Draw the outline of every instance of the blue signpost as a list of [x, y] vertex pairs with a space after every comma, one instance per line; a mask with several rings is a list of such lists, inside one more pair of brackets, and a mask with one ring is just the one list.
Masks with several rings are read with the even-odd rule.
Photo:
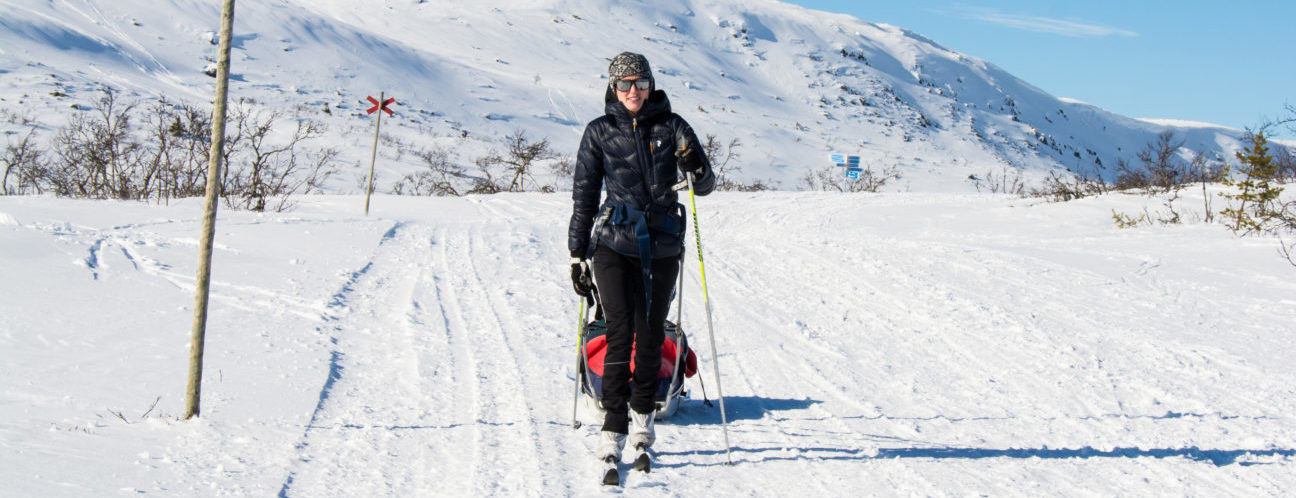
[[830, 154], [830, 159], [836, 167], [840, 167], [845, 168], [846, 176], [851, 179], [858, 179], [862, 169], [859, 156], [847, 155], [836, 153]]

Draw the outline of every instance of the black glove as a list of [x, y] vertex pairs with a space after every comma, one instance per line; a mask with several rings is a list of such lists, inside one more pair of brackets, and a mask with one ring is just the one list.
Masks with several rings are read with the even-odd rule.
[[571, 275], [573, 286], [575, 293], [587, 300], [592, 300], [593, 284], [590, 269], [586, 260], [574, 257], [571, 261]]
[[676, 151], [677, 163], [679, 170], [687, 176], [691, 174], [696, 178], [702, 174], [702, 163], [699, 152], [681, 143], [681, 147]]

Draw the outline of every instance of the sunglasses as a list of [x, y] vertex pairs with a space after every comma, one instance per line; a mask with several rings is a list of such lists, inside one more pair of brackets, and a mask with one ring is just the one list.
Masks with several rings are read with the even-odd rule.
[[614, 81], [614, 87], [617, 91], [626, 92], [630, 90], [632, 86], [640, 90], [646, 90], [651, 87], [652, 81], [650, 78], [640, 78], [633, 80], [618, 80]]

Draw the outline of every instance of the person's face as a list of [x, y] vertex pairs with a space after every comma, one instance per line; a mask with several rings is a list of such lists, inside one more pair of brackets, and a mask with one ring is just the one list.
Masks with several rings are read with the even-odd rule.
[[[618, 101], [624, 105], [631, 115], [637, 114], [642, 108], [646, 99], [648, 98], [649, 91], [648, 79], [637, 75], [633, 75], [622, 78], [621, 81], [630, 82], [629, 88], [623, 91], [621, 88], [628, 85], [618, 82], [614, 84], [616, 94]], [[636, 80], [644, 80], [641, 82]]]

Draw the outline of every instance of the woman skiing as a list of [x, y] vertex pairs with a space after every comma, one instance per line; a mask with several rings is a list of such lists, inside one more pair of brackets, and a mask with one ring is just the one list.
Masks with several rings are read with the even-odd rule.
[[[597, 456], [610, 467], [620, 461], [628, 436], [630, 447], [644, 452], [654, 444], [655, 394], [666, 320], [683, 248], [684, 217], [674, 186], [690, 174], [696, 195], [706, 195], [714, 188], [714, 174], [691, 126], [672, 111], [666, 93], [657, 88], [647, 59], [639, 54], [624, 52], [611, 59], [604, 114], [587, 125], [580, 143], [573, 183], [573, 211], [569, 226], [571, 275], [576, 293], [588, 299], [597, 291], [607, 329], [607, 344], [601, 400], [606, 411]], [[633, 393], [629, 384], [632, 346], [634, 351]], [[608, 193], [600, 206], [601, 191]]]

